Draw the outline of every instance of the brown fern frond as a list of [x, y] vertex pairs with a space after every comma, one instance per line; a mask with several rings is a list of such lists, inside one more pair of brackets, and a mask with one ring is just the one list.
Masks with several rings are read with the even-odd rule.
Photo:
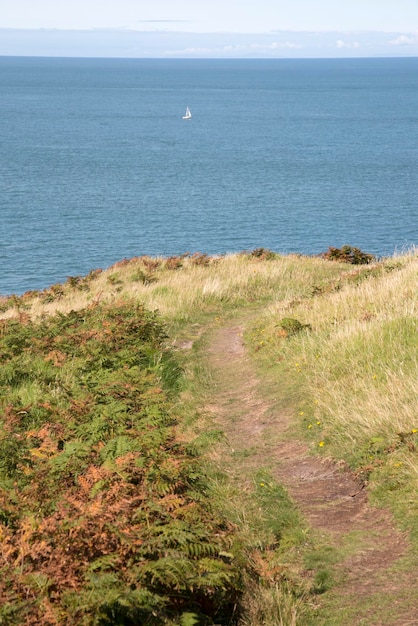
[[65, 353], [59, 350], [51, 350], [45, 357], [45, 361], [50, 361], [57, 367], [62, 367], [66, 361], [67, 357]]

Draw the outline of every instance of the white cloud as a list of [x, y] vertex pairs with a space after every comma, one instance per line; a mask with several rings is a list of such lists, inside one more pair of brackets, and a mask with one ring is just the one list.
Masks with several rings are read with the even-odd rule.
[[258, 43], [242, 42], [244, 43], [229, 44], [211, 47], [190, 47], [179, 49], [166, 50], [165, 53], [168, 56], [198, 56], [210, 57], [212, 55], [216, 57], [221, 56], [239, 57], [240, 56], [246, 57], [255, 55], [258, 56], [265, 54], [271, 56], [276, 52], [283, 50], [296, 50], [301, 49], [305, 46], [288, 41], [283, 42], [273, 41], [275, 42]]
[[273, 49], [299, 49], [303, 47], [302, 45], [293, 42], [287, 41], [285, 42], [275, 42], [269, 46]]
[[213, 53], [217, 53], [221, 50], [219, 48], [199, 47], [191, 47], [177, 50], [166, 50], [164, 55], [171, 56], [199, 56], [203, 55], [205, 56], [209, 55]]
[[395, 39], [389, 41], [389, 44], [395, 46], [401, 46], [410, 45], [416, 43], [416, 41], [415, 37], [408, 36], [404, 35], [400, 35]]
[[340, 49], [348, 48], [357, 49], [361, 47], [361, 45], [358, 41], [350, 42], [346, 42], [340, 39], [339, 38], [336, 42], [336, 47]]
[[269, 44], [253, 44], [250, 46], [252, 49], [263, 50], [267, 51], [270, 50], [293, 49], [300, 49], [303, 47], [302, 45], [287, 41], [285, 42], [278, 42], [276, 41]]

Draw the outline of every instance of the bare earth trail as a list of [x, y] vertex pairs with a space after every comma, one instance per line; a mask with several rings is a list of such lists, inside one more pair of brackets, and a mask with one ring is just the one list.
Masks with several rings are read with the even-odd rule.
[[[416, 579], [397, 565], [408, 552], [408, 539], [396, 528], [389, 511], [372, 507], [368, 501], [367, 491], [350, 473], [331, 463], [310, 454], [308, 445], [289, 436], [290, 418], [275, 411], [271, 402], [262, 397], [255, 368], [246, 354], [242, 339], [243, 325], [236, 324], [217, 329], [211, 337], [207, 352], [208, 362], [214, 382], [214, 392], [208, 409], [227, 436], [231, 451], [251, 450], [251, 454], [245, 457], [246, 471], [268, 468], [279, 483], [284, 485], [311, 527], [326, 537], [329, 544], [337, 548], [349, 541], [353, 548], [337, 567], [338, 582], [329, 592], [334, 598], [338, 596], [340, 609], [348, 608], [348, 614], [356, 616], [337, 624], [377, 626], [397, 626], [418, 625], [418, 607], [414, 608], [408, 600], [408, 590], [416, 586]], [[317, 623], [332, 626], [331, 618], [325, 618]], [[326, 593], [323, 599], [327, 603]]]

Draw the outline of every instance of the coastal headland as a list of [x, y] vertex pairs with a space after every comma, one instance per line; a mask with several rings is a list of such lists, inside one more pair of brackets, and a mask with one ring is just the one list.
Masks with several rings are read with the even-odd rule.
[[315, 257], [277, 254], [266, 249], [213, 257], [198, 253], [166, 258], [135, 257], [43, 289], [0, 299], [0, 565], [0, 622], [5, 624], [86, 625], [107, 624], [280, 626], [338, 625], [399, 626], [416, 623], [418, 524], [418, 466], [417, 251], [379, 260], [347, 245]]

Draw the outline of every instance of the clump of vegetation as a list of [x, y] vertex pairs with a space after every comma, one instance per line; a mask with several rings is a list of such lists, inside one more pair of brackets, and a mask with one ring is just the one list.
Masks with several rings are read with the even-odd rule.
[[204, 266], [204, 267], [209, 266], [212, 260], [211, 257], [206, 254], [202, 253], [193, 253], [195, 254], [191, 255], [190, 259], [193, 265]]
[[133, 259], [131, 265], [135, 265], [135, 270], [130, 276], [130, 280], [133, 282], [138, 282], [144, 285], [149, 285], [153, 283], [158, 282], [157, 270], [161, 267], [161, 261], [158, 259], [153, 259], [149, 257], [144, 256]]
[[250, 258], [257, 259], [261, 261], [277, 259], [278, 255], [274, 252], [268, 249], [262, 247], [260, 248], [255, 249], [249, 253]]
[[234, 528], [210, 509], [204, 468], [176, 437], [176, 417], [173, 402], [180, 384], [180, 369], [165, 345], [165, 330], [156, 316], [134, 301], [111, 306], [96, 305], [78, 312], [48, 318], [39, 323], [5, 320], [1, 322], [0, 354], [3, 366], [0, 375], [0, 405], [3, 418], [0, 424], [0, 534], [2, 539], [0, 597], [0, 621], [5, 623], [80, 624], [146, 624], [201, 623], [228, 623], [241, 589], [241, 570], [231, 551]]
[[89, 283], [99, 274], [94, 272], [90, 272], [86, 277], [78, 276], [69, 276], [67, 279], [67, 283], [71, 289], [83, 291], [89, 291]]
[[138, 268], [130, 277], [131, 281], [136, 282], [140, 282], [145, 285], [149, 285], [156, 282], [158, 280], [154, 273], [140, 268]]
[[107, 282], [111, 284], [111, 285], [118, 286], [123, 284], [123, 280], [121, 278], [120, 274], [117, 272], [110, 274], [107, 277]]
[[151, 258], [151, 257], [144, 256], [140, 258], [140, 260], [148, 271], [153, 272], [157, 270], [161, 265], [161, 261], [158, 259]]
[[26, 292], [22, 295], [13, 294], [9, 296], [0, 296], [0, 313], [4, 313], [6, 311], [10, 309], [14, 309], [18, 312], [29, 309], [33, 300], [38, 297], [40, 292], [33, 290]]
[[329, 247], [328, 251], [322, 254], [322, 258], [329, 260], [347, 263], [355, 265], [362, 265], [371, 263], [376, 260], [375, 256], [371, 254], [363, 252], [358, 248], [349, 245], [345, 245], [340, 248]]
[[82, 281], [82, 277], [80, 276], [68, 276], [67, 278], [67, 282], [70, 287], [74, 289], [75, 288], [79, 288], [80, 285]]
[[54, 302], [54, 301], [59, 300], [64, 296], [65, 292], [64, 286], [58, 283], [53, 285], [46, 289], [41, 292], [40, 297], [41, 302], [46, 303]]
[[113, 270], [117, 269], [119, 270], [135, 263], [138, 261], [138, 257], [134, 257], [130, 258], [125, 258], [118, 261], [111, 266], [110, 265], [109, 270]]
[[295, 335], [299, 333], [304, 330], [311, 329], [311, 325], [301, 323], [298, 319], [290, 318], [286, 317], [281, 320], [278, 325], [281, 330], [281, 335], [288, 336]]
[[165, 268], [169, 270], [175, 270], [180, 269], [183, 265], [184, 256], [172, 256], [168, 257], [165, 261]]
[[4, 296], [0, 296], [0, 312], [5, 312], [10, 307], [10, 303], [9, 298]]
[[87, 274], [86, 279], [86, 280], [90, 282], [96, 279], [103, 271], [101, 268], [97, 268], [92, 270]]

